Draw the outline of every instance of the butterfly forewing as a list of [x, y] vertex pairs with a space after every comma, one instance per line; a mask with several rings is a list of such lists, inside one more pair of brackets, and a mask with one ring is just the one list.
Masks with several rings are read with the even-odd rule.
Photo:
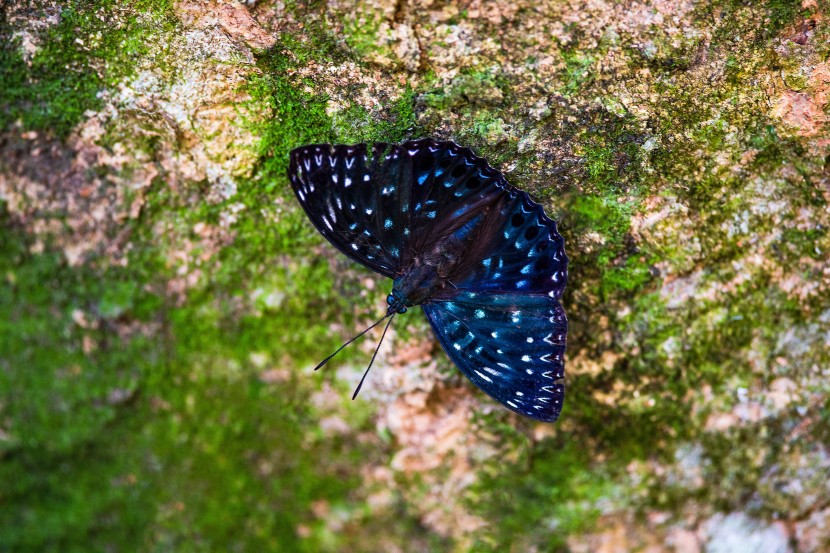
[[428, 303], [423, 308], [442, 346], [450, 358], [469, 379], [493, 398], [517, 413], [547, 422], [555, 421], [561, 410], [564, 395], [563, 376], [567, 321], [563, 309], [557, 300], [547, 295], [460, 292], [453, 300]]
[[498, 174], [466, 148], [461, 148], [450, 142], [436, 142], [429, 139], [404, 143], [401, 147], [412, 158], [412, 193], [410, 212], [413, 230], [413, 247], [416, 251], [426, 249], [450, 227], [491, 201], [494, 196], [502, 192]]
[[394, 276], [400, 267], [400, 253], [402, 242], [402, 218], [407, 214], [401, 206], [408, 204], [409, 190], [398, 160], [387, 159], [385, 151], [389, 149], [385, 144], [379, 144], [370, 150], [363, 144], [352, 146], [311, 145], [293, 150], [290, 155], [289, 178], [295, 194], [315, 227], [338, 249], [352, 259], [377, 272], [389, 277]]
[[484, 252], [465, 278], [454, 283], [461, 289], [539, 294], [544, 293], [558, 299], [564, 291], [567, 279], [567, 257], [564, 251], [564, 242], [555, 225], [545, 214], [541, 206], [532, 202], [524, 192], [517, 194], [515, 199], [507, 208], [489, 248]]

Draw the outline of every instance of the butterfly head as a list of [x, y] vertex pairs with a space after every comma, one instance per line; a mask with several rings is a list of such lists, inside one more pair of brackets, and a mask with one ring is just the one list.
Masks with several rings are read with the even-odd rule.
[[388, 311], [391, 313], [392, 311], [396, 312], [400, 314], [405, 313], [407, 310], [404, 300], [397, 297], [394, 292], [390, 293], [387, 297], [387, 303], [389, 307]]

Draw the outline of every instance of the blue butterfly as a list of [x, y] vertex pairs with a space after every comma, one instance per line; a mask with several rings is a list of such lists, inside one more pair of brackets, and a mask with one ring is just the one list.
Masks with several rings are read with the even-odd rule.
[[349, 343], [388, 318], [383, 337], [395, 315], [420, 304], [446, 354], [474, 384], [510, 410], [541, 421], [552, 422], [560, 415], [564, 396], [564, 357], [568, 321], [560, 301], [566, 284], [568, 259], [555, 223], [546, 216], [542, 207], [506, 182], [505, 177], [470, 150], [449, 142], [422, 139], [401, 144], [307, 145], [291, 151], [288, 175], [294, 192], [314, 226], [344, 255], [393, 281], [386, 315], [321, 362], [318, 369]]

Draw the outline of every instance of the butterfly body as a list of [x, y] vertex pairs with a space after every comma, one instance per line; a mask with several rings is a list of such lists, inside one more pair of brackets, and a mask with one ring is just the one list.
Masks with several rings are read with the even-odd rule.
[[555, 224], [527, 194], [511, 187], [500, 173], [470, 151], [455, 144], [427, 139], [396, 144], [310, 145], [292, 151], [289, 172], [292, 188], [313, 224], [339, 250], [357, 262], [393, 280], [392, 290], [387, 299], [389, 316], [420, 304], [448, 356], [476, 385], [511, 410], [542, 421], [553, 421], [558, 417], [564, 396], [564, 357], [567, 320], [559, 301], [567, 279], [567, 257]]

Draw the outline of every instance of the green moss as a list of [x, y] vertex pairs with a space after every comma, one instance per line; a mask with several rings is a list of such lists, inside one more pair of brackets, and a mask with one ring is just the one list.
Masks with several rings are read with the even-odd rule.
[[[345, 383], [332, 373], [294, 377], [298, 367], [310, 367], [342, 340], [328, 325], [343, 320], [347, 328], [377, 303], [371, 298], [359, 302], [359, 280], [333, 272], [327, 258], [316, 253], [323, 241], [293, 202], [285, 174], [288, 151], [304, 143], [358, 138], [397, 141], [406, 137], [414, 123], [413, 91], [407, 90], [383, 113], [360, 113], [362, 120], [333, 122], [325, 112], [328, 99], [303, 90], [314, 83], [291, 76], [291, 69], [327, 51], [284, 35], [276, 48], [259, 56], [260, 74], [247, 85], [256, 109], [270, 111], [271, 117], [257, 126], [261, 157], [253, 177], [240, 182], [234, 199], [213, 203], [194, 200], [193, 190], [167, 187], [160, 179], [148, 191], [140, 219], [132, 224], [130, 261], [126, 268], [101, 271], [68, 269], [58, 255], [25, 256], [25, 237], [16, 238], [17, 253], [1, 255], [8, 278], [25, 283], [0, 296], [0, 311], [14, 331], [4, 328], [2, 359], [15, 366], [33, 366], [33, 371], [3, 371], [1, 405], [20, 426], [3, 427], [14, 438], [6, 450], [15, 460], [0, 464], [5, 503], [15, 508], [5, 516], [0, 547], [18, 550], [125, 549], [144, 539], [144, 549], [218, 549], [314, 551], [364, 548], [373, 539], [360, 533], [336, 532], [310, 511], [312, 502], [324, 502], [347, 517], [360, 512], [365, 498], [354, 497], [360, 467], [381, 451], [374, 445], [361, 446], [322, 434], [318, 419], [326, 414], [311, 408], [310, 393], [326, 379], [344, 390], [342, 409], [354, 424], [370, 424], [371, 404], [349, 402]], [[232, 203], [245, 207], [228, 233], [234, 240], [200, 265], [204, 275], [178, 303], [160, 299], [149, 291], [162, 289], [179, 267], [168, 264], [189, 240], [198, 248], [194, 224], [223, 225]], [[93, 314], [99, 329], [92, 333], [99, 349], [92, 356], [83, 352], [71, 317], [73, 304]], [[111, 330], [130, 324], [148, 324], [149, 333], [118, 341]], [[413, 519], [399, 517], [384, 526], [384, 532], [417, 533]], [[267, 385], [259, 376], [264, 370], [276, 371], [283, 380]], [[112, 389], [125, 390], [127, 403], [108, 404]], [[151, 157], [158, 143], [136, 144]], [[353, 349], [343, 353], [341, 363], [361, 354]], [[309, 529], [307, 539], [298, 537], [299, 526]], [[116, 484], [101, 487], [99, 477]], [[309, 326], [309, 312], [320, 323]], [[342, 266], [352, 272], [355, 268], [343, 259]], [[32, 344], [19, 351], [20, 340]]]
[[[347, 516], [360, 513], [365, 498], [352, 495], [359, 486], [359, 468], [383, 451], [370, 442], [356, 448], [354, 441], [324, 435], [318, 420], [328, 412], [313, 405], [309, 395], [325, 378], [341, 389], [348, 386], [332, 373], [295, 375], [298, 367], [309, 367], [340, 340], [325, 324], [308, 325], [310, 311], [316, 320], [347, 316], [356, 290], [336, 291], [327, 261], [312, 254], [302, 243], [314, 232], [295, 232], [292, 216], [276, 225], [240, 227], [233, 247], [221, 251], [215, 265], [205, 264], [212, 277], [194, 287], [182, 302], [161, 300], [151, 292], [172, 278], [177, 267], [166, 266], [167, 252], [198, 219], [211, 220], [211, 209], [195, 212], [180, 198], [156, 193], [142, 212], [143, 224], [132, 235], [133, 250], [127, 267], [102, 270], [69, 268], [56, 253], [29, 254], [27, 240], [4, 219], [0, 272], [8, 285], [0, 288], [0, 401], [5, 417], [0, 483], [5, 507], [0, 507], [0, 548], [21, 551], [126, 549], [141, 543], [141, 549], [216, 549], [312, 551], [373, 548], [363, 533], [333, 532], [326, 521], [312, 514], [311, 504], [323, 502]], [[370, 404], [350, 402], [344, 390], [340, 411], [358, 428], [370, 429]], [[383, 531], [408, 533], [418, 530], [410, 518], [396, 518]], [[162, 240], [153, 221], [173, 222]], [[120, 339], [119, 333], [137, 325], [148, 329]], [[280, 374], [270, 385], [261, 379], [264, 370]], [[299, 526], [308, 528], [308, 538], [298, 537]], [[287, 249], [296, 254], [290, 259], [280, 254]]]
[[433, 88], [424, 93], [422, 98], [425, 105], [436, 110], [445, 111], [452, 108], [470, 105], [487, 106], [501, 105], [505, 98], [510, 92], [510, 86], [505, 78], [492, 70], [469, 70], [456, 77], [448, 87], [437, 89]]
[[568, 208], [568, 224], [570, 232], [577, 233], [587, 233], [593, 231], [604, 237], [610, 237], [617, 241], [629, 231], [631, 210], [629, 205], [611, 198], [605, 198], [589, 195], [574, 197]]
[[362, 5], [351, 6], [351, 13], [343, 18], [344, 41], [355, 55], [361, 58], [371, 58], [380, 54], [394, 60], [394, 54], [388, 46], [384, 48], [379, 45], [380, 41], [379, 31], [384, 20], [384, 12], [368, 10]]
[[19, 120], [24, 128], [51, 132], [64, 138], [81, 119], [85, 111], [98, 109], [102, 104], [99, 92], [114, 85], [134, 73], [138, 60], [148, 52], [151, 44], [164, 44], [176, 26], [170, 2], [145, 0], [131, 3], [128, 10], [122, 9], [117, 0], [74, 0], [62, 7], [58, 23], [46, 29], [39, 38], [41, 42], [30, 63], [25, 62], [20, 51], [19, 40], [12, 40], [9, 23], [0, 23], [0, 128], [7, 128]]
[[487, 519], [499, 522], [476, 534], [475, 551], [533, 550], [556, 551], [566, 550], [566, 537], [591, 528], [601, 512], [598, 502], [614, 494], [611, 474], [607, 472], [608, 468], [592, 465], [590, 454], [574, 440], [558, 438], [544, 441], [522, 449], [521, 457], [506, 469], [505, 465], [482, 467], [470, 499], [473, 510]]
[[564, 73], [562, 76], [563, 85], [562, 90], [565, 95], [572, 95], [578, 92], [592, 82], [594, 74], [592, 67], [597, 60], [594, 56], [578, 49], [571, 49], [563, 52], [563, 59], [565, 63]]
[[605, 295], [615, 291], [619, 291], [624, 293], [628, 293], [639, 290], [650, 281], [654, 276], [650, 265], [645, 262], [643, 258], [635, 258], [629, 257], [618, 266], [614, 266], [603, 272], [601, 283], [601, 289]]
[[262, 73], [251, 78], [247, 88], [255, 105], [264, 106], [270, 112], [267, 121], [253, 127], [260, 138], [258, 175], [267, 182], [266, 191], [271, 192], [278, 181], [282, 181], [287, 169], [289, 150], [304, 144], [330, 141], [333, 135], [331, 122], [325, 111], [327, 98], [301, 90], [302, 85], [313, 86], [311, 82], [295, 82], [285, 73], [294, 63], [301, 62], [305, 54], [302, 48], [289, 49], [293, 43], [279, 43], [257, 59]]
[[574, 262], [570, 272], [578, 279], [598, 282], [598, 292], [604, 299], [614, 296], [629, 297], [648, 283], [652, 278], [650, 266], [655, 260], [655, 254], [644, 244], [635, 244], [629, 233], [631, 221], [648, 189], [644, 174], [645, 153], [642, 147], [643, 137], [634, 130], [634, 122], [627, 118], [617, 116], [605, 110], [586, 114], [590, 119], [586, 126], [576, 131], [574, 153], [581, 155], [585, 177], [580, 190], [573, 190], [565, 196], [566, 206], [563, 212], [562, 225], [566, 240], [589, 236], [593, 244], [591, 252]]
[[[738, 22], [747, 21], [759, 30], [756, 35], [759, 42], [768, 40], [776, 36], [785, 26], [793, 24], [801, 17], [806, 17], [810, 12], [802, 7], [800, 2], [795, 2], [787, 0], [765, 0], [749, 3], [738, 0], [730, 0], [721, 5], [717, 3], [701, 8], [710, 12], [714, 6], [725, 8], [721, 16], [726, 21]], [[758, 20], [763, 20], [763, 25], [756, 25]], [[728, 32], [726, 27], [721, 28], [723, 33]]]
[[348, 108], [335, 113], [332, 117], [333, 132], [338, 142], [347, 143], [374, 142], [379, 141], [398, 143], [415, 136], [417, 127], [414, 108], [415, 104], [415, 92], [407, 85], [401, 97], [379, 112], [373, 112], [353, 102]]
[[130, 338], [120, 336], [111, 325], [112, 318], [147, 317], [136, 306], [158, 304], [147, 292], [133, 286], [127, 272], [115, 268], [102, 275], [85, 268], [71, 269], [55, 253], [29, 254], [27, 239], [11, 225], [0, 207], [3, 239], [0, 243], [0, 271], [5, 283], [0, 288], [0, 404], [3, 415], [3, 439], [0, 446], [0, 487], [3, 499], [0, 505], [0, 549], [22, 551], [105, 549], [111, 542], [126, 543], [136, 539], [152, 514], [147, 490], [124, 481], [142, 460], [129, 454], [141, 437], [136, 438], [133, 418], [126, 407], [139, 395], [148, 372], [160, 355], [140, 333]]

